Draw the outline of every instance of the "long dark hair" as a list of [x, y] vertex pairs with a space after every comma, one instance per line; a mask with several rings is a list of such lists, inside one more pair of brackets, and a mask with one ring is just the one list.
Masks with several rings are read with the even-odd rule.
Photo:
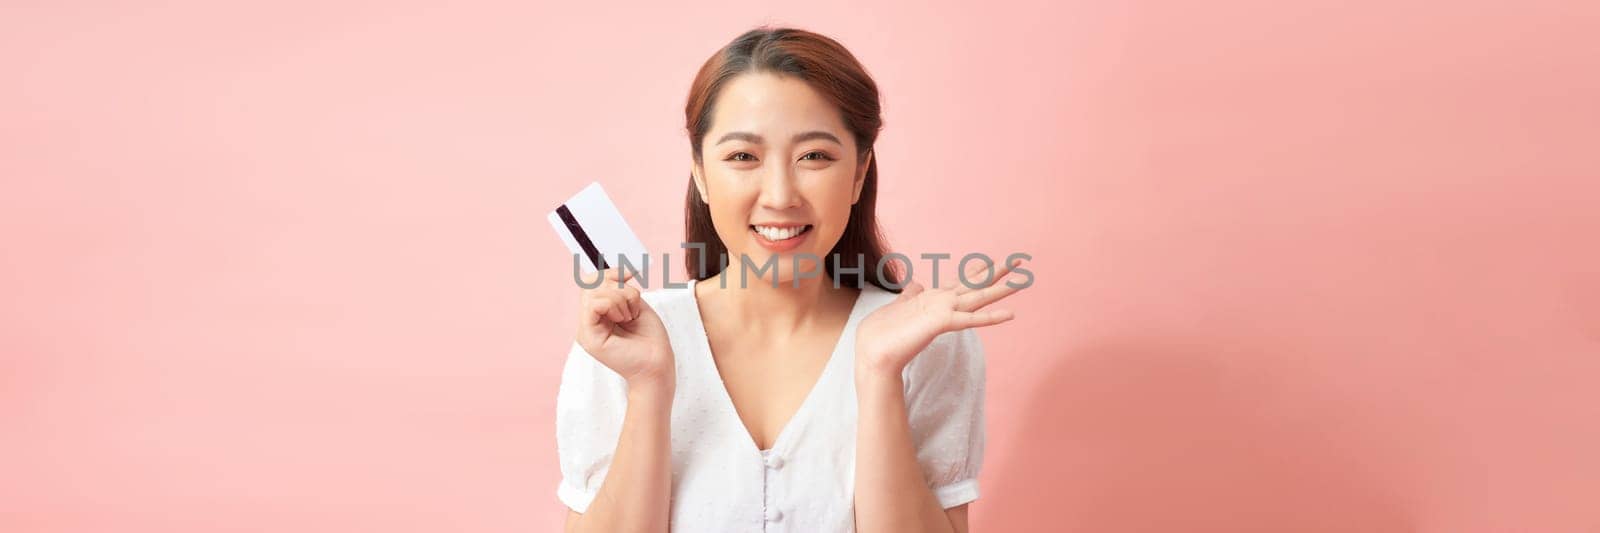
[[[701, 150], [720, 91], [727, 82], [743, 73], [768, 72], [797, 77], [829, 100], [840, 110], [846, 128], [851, 132], [859, 154], [858, 165], [872, 151], [882, 123], [878, 87], [856, 58], [834, 39], [808, 31], [789, 28], [759, 28], [744, 33], [710, 57], [701, 68], [693, 81], [685, 110], [686, 125], [695, 162], [701, 164]], [[841, 286], [861, 288], [861, 280], [893, 292], [899, 292], [899, 266], [891, 260], [880, 278], [876, 270], [886, 252], [883, 238], [875, 217], [877, 156], [869, 161], [860, 195], [852, 209], [844, 232], [822, 263], [830, 279]], [[691, 173], [687, 189], [685, 216], [685, 243], [704, 243], [703, 253], [695, 247], [687, 250], [686, 266], [690, 276], [702, 281], [722, 272], [726, 256], [727, 248], [715, 232], [709, 206], [699, 194]], [[861, 268], [862, 276], [841, 276], [832, 268], [835, 256], [841, 268]]]

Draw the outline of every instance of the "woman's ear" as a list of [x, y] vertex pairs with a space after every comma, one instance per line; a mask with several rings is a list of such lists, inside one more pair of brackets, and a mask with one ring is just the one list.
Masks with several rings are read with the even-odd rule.
[[703, 170], [698, 162], [691, 166], [691, 171], [692, 181], [702, 201], [709, 205], [709, 199], [705, 185], [703, 175]]
[[855, 205], [858, 201], [863, 188], [868, 170], [871, 166], [874, 151], [869, 150], [859, 166], [857, 170], [854, 182], [854, 190], [853, 194], [852, 205]]

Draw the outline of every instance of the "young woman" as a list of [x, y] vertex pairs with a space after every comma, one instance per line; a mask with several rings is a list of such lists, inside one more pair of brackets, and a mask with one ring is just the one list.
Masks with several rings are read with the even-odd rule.
[[690, 250], [688, 287], [643, 293], [614, 269], [602, 272], [609, 282], [581, 294], [579, 331], [565, 366], [557, 403], [558, 450], [563, 477], [557, 495], [570, 509], [566, 531], [807, 532], [967, 531], [967, 504], [976, 499], [984, 445], [984, 358], [973, 328], [1002, 323], [1013, 315], [985, 307], [1019, 290], [1007, 277], [1018, 262], [968, 271], [965, 279], [988, 283], [924, 288], [877, 267], [885, 253], [874, 216], [877, 174], [872, 149], [882, 122], [876, 85], [849, 51], [828, 37], [793, 29], [757, 29], [740, 36], [706, 61], [693, 82], [685, 113], [693, 160], [687, 194], [686, 243], [705, 243], [704, 251]]

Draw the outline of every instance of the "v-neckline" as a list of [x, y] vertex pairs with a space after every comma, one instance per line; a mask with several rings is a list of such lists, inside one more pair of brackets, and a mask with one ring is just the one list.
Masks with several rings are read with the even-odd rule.
[[710, 343], [705, 321], [700, 308], [700, 300], [695, 288], [699, 281], [691, 279], [688, 288], [696, 326], [699, 331], [700, 348], [708, 358], [710, 374], [716, 381], [724, 409], [741, 429], [749, 448], [762, 456], [784, 449], [790, 434], [794, 433], [791, 429], [802, 423], [810, 405], [816, 402], [815, 397], [823, 390], [839, 361], [846, 337], [856, 322], [868, 293], [867, 284], [859, 289], [843, 327], [840, 331], [823, 369], [802, 400], [801, 404], [784, 424], [768, 449], [761, 449], [750, 429], [739, 415], [735, 404], [717, 365]]

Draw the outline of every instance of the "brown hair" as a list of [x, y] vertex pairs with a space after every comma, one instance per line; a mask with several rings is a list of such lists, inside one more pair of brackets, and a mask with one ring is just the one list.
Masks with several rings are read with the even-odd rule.
[[[711, 126], [711, 119], [718, 95], [726, 83], [743, 73], [768, 72], [799, 78], [839, 108], [845, 125], [852, 135], [861, 161], [871, 152], [882, 124], [878, 87], [850, 52], [831, 38], [804, 30], [762, 27], [744, 33], [707, 59], [694, 79], [685, 108], [686, 126], [696, 164], [701, 163], [703, 141]], [[842, 235], [822, 263], [830, 278], [841, 285], [860, 288], [861, 279], [892, 292], [900, 291], [884, 285], [899, 286], [898, 264], [889, 261], [881, 280], [876, 270], [886, 251], [875, 216], [877, 157], [873, 157], [867, 168], [861, 192]], [[702, 281], [720, 273], [728, 250], [715, 232], [709, 206], [699, 194], [691, 173], [686, 200], [685, 227], [686, 243], [704, 243], [703, 255], [696, 247], [687, 250], [686, 264], [690, 276]], [[842, 268], [862, 268], [861, 277], [840, 277], [832, 268], [835, 256]]]

